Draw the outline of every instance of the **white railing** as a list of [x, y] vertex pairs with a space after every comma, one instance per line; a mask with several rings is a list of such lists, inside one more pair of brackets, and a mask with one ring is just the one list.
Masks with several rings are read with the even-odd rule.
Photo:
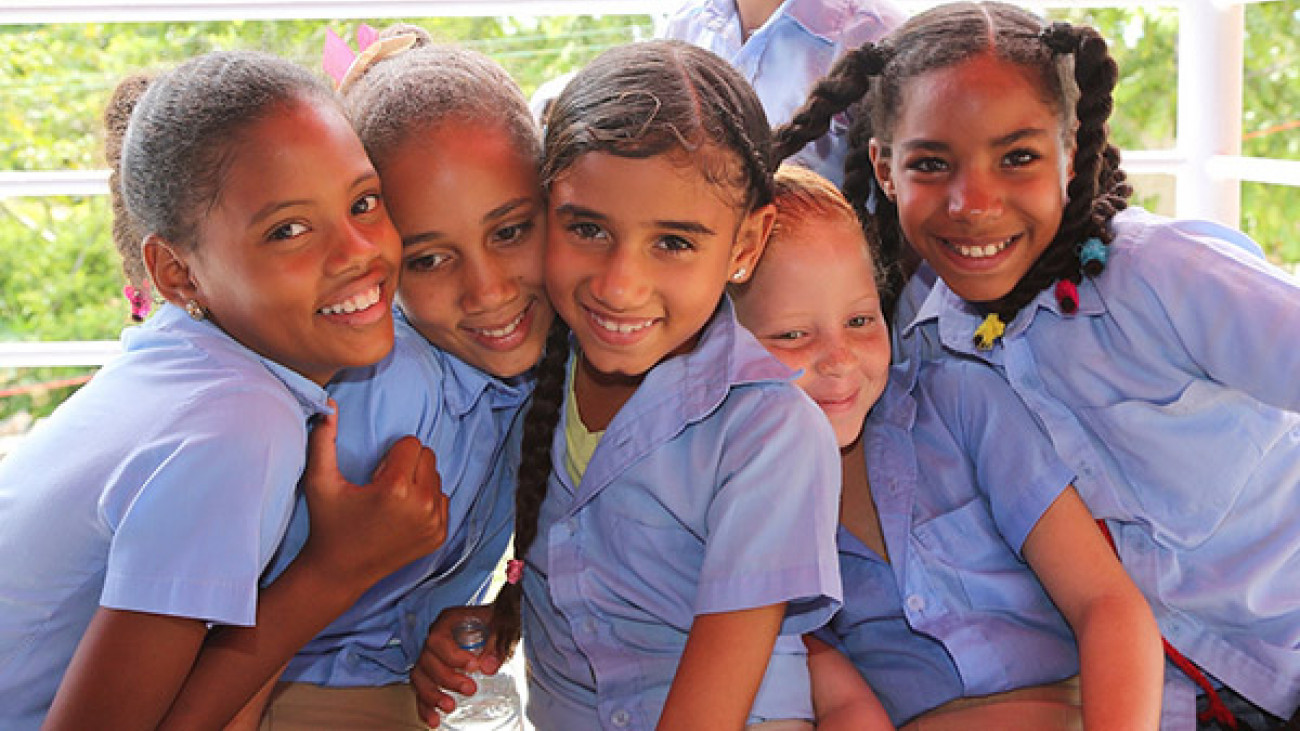
[[[1132, 174], [1170, 174], [1176, 179], [1174, 210], [1176, 216], [1212, 219], [1237, 228], [1240, 222], [1240, 183], [1244, 181], [1300, 186], [1300, 161], [1241, 157], [1241, 130], [1244, 4], [1273, 0], [1183, 0], [1179, 2], [1139, 2], [1132, 0], [1086, 0], [1079, 2], [1032, 0], [1023, 4], [1044, 8], [1069, 7], [1166, 6], [1179, 8], [1177, 142], [1171, 150], [1125, 151], [1124, 168]], [[365, 0], [13, 0], [0, 7], [0, 25], [58, 22], [114, 22], [471, 16], [594, 14], [666, 14], [681, 0]], [[0, 343], [0, 368], [66, 365], [99, 365], [118, 351], [116, 341], [65, 343]], [[107, 194], [106, 171], [54, 171], [50, 172], [0, 172], [0, 198], [11, 197]], [[905, 5], [924, 8], [935, 3], [903, 0]]]

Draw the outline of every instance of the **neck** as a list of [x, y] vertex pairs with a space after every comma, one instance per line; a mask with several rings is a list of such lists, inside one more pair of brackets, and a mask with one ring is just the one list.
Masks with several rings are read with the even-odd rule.
[[603, 431], [621, 408], [633, 395], [644, 379], [644, 374], [633, 376], [603, 373], [594, 368], [584, 357], [579, 357], [575, 373], [574, 392], [579, 414], [584, 426], [590, 431]]
[[842, 449], [842, 488], [840, 508], [840, 523], [867, 546], [888, 562], [889, 558], [872, 493], [865, 458], [864, 440], [861, 435], [853, 444]]
[[747, 38], [767, 21], [784, 0], [735, 0], [736, 7], [743, 34]]

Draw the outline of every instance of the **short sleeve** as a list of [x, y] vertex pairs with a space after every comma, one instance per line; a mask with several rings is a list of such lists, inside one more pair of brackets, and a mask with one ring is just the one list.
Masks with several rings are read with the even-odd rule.
[[264, 392], [248, 391], [227, 394], [185, 414], [182, 423], [171, 425], [174, 437], [160, 430], [156, 443], [141, 447], [138, 461], [154, 465], [150, 474], [123, 482], [141, 485], [132, 495], [109, 490], [100, 510], [113, 532], [101, 605], [111, 608], [197, 618], [216, 623], [252, 626], [255, 620], [258, 578], [283, 534], [305, 459], [306, 417], [291, 405]]
[[840, 479], [839, 453], [832, 429], [820, 409], [792, 384], [782, 383], [759, 389], [741, 389], [738, 407], [728, 409], [721, 484], [708, 512], [708, 540], [697, 593], [696, 613], [722, 612], [788, 602], [782, 634], [807, 632], [824, 623], [842, 601], [835, 536], [837, 526]]

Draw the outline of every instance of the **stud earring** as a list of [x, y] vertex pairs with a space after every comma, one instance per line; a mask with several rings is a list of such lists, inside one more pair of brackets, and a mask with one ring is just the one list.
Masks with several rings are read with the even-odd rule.
[[741, 267], [731, 277], [733, 281], [738, 283], [742, 281], [747, 271], [745, 267]]
[[185, 310], [187, 313], [193, 320], [198, 321], [205, 319], [206, 315], [206, 311], [202, 305], [195, 300], [191, 299], [186, 302], [185, 306]]

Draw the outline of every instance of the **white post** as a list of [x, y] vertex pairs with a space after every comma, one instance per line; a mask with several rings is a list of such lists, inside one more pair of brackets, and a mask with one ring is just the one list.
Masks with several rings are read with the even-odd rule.
[[1213, 173], [1212, 158], [1219, 155], [1240, 156], [1241, 139], [1244, 14], [1243, 4], [1229, 0], [1185, 0], [1180, 11], [1178, 54], [1177, 144], [1184, 160], [1177, 177], [1175, 216], [1214, 220], [1233, 227], [1240, 226], [1240, 180]]

